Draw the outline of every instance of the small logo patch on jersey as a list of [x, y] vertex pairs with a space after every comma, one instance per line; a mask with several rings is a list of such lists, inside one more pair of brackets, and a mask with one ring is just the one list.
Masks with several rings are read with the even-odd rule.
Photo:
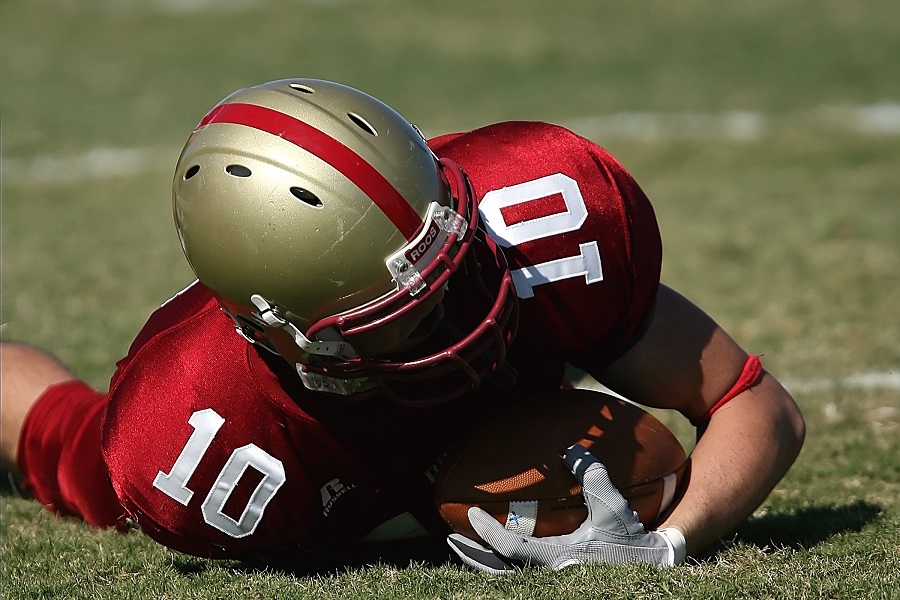
[[336, 501], [342, 496], [353, 489], [357, 487], [355, 484], [343, 485], [337, 477], [326, 483], [320, 490], [323, 507], [323, 515], [327, 517], [332, 509]]
[[439, 471], [448, 453], [444, 452], [437, 457], [434, 462], [429, 468], [425, 470], [423, 474], [432, 484], [436, 482]]

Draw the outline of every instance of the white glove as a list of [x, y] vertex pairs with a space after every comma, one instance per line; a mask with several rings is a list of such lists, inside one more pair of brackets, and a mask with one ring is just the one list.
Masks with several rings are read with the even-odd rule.
[[606, 468], [582, 446], [575, 445], [566, 450], [563, 460], [582, 485], [588, 516], [584, 523], [571, 534], [540, 538], [520, 535], [507, 530], [495, 519], [482, 509], [475, 507], [469, 509], [468, 518], [478, 535], [489, 544], [489, 548], [458, 534], [448, 536], [448, 544], [465, 564], [495, 576], [515, 571], [515, 560], [530, 565], [560, 569], [581, 563], [619, 563], [642, 562], [665, 566], [680, 564], [685, 560], [685, 538], [678, 529], [668, 528], [656, 531], [647, 531], [609, 478]]

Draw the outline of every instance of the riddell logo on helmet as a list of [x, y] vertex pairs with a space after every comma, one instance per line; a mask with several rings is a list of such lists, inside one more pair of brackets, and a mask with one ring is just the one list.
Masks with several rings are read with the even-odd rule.
[[406, 258], [414, 264], [424, 256], [431, 248], [439, 236], [441, 229], [437, 224], [432, 222], [429, 227], [425, 235], [420, 239], [416, 245], [406, 251]]

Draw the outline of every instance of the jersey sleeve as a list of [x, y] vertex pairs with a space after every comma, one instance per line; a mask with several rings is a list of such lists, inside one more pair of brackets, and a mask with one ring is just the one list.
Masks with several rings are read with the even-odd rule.
[[430, 142], [437, 155], [451, 158], [463, 167], [480, 199], [479, 209], [486, 232], [502, 247], [509, 263], [522, 311], [516, 347], [527, 346], [532, 353], [553, 353], [589, 370], [600, 369], [624, 353], [634, 340], [653, 305], [659, 283], [662, 254], [661, 240], [652, 204], [629, 172], [602, 147], [561, 127], [541, 123], [515, 122], [498, 124], [461, 135], [442, 136]]
[[293, 555], [301, 551], [312, 535], [320, 508], [318, 500], [319, 492], [293, 448], [292, 433], [312, 444], [309, 431], [296, 432], [297, 424], [283, 414], [258, 387], [245, 357], [247, 346], [213, 302], [185, 319], [165, 313], [193, 300], [189, 295], [168, 303], [151, 321], [114, 378], [110, 392], [110, 405], [104, 425], [102, 445], [112, 484], [131, 519], [149, 536], [177, 551], [214, 558], [239, 558], [281, 552]]
[[[24, 477], [23, 486], [50, 511], [62, 516], [79, 517], [93, 527], [127, 527], [126, 512], [112, 487], [108, 469], [101, 451], [101, 439], [109, 398], [108, 393], [95, 390], [80, 380], [72, 379], [49, 387], [36, 401], [24, 422], [18, 452], [18, 462]], [[120, 368], [131, 361], [131, 354], [138, 351], [152, 334], [171, 326], [209, 302], [211, 297], [195, 284], [170, 302], [170, 309], [156, 312], [133, 343], [128, 357], [119, 363]]]
[[[337, 436], [338, 427], [326, 424], [299, 407], [302, 391], [295, 373], [285, 365], [291, 387], [268, 370], [255, 349], [234, 332], [233, 324], [202, 286], [174, 299], [155, 314], [113, 379], [101, 444], [113, 487], [129, 516], [148, 536], [175, 550], [209, 558], [272, 558], [301, 557], [362, 536], [384, 516], [370, 504], [376, 494], [353, 446]], [[333, 411], [336, 422], [341, 422], [339, 411]], [[186, 305], [200, 310], [182, 311]]]
[[72, 380], [51, 386], [40, 396], [31, 409], [23, 425], [18, 452], [18, 462], [24, 477], [23, 486], [50, 511], [62, 516], [72, 516], [81, 518], [94, 527], [109, 527], [119, 525], [124, 512], [110, 484], [107, 470], [100, 451], [101, 424], [106, 407], [106, 394], [95, 390], [79, 380]]

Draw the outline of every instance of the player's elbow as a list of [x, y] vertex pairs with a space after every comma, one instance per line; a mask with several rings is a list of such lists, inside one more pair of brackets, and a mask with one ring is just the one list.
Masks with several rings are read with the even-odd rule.
[[795, 412], [792, 420], [792, 424], [794, 433], [794, 437], [796, 444], [796, 450], [798, 454], [804, 443], [806, 435], [806, 424], [801, 412], [795, 405]]
[[805, 420], [799, 407], [790, 394], [782, 388], [782, 393], [780, 401], [779, 437], [783, 455], [792, 462], [800, 453], [806, 437], [806, 425]]
[[806, 423], [799, 407], [790, 393], [771, 375], [767, 373], [749, 397], [754, 398], [762, 418], [760, 431], [768, 442], [769, 453], [774, 471], [782, 473], [786, 472], [798, 457], [804, 443], [806, 434]]

